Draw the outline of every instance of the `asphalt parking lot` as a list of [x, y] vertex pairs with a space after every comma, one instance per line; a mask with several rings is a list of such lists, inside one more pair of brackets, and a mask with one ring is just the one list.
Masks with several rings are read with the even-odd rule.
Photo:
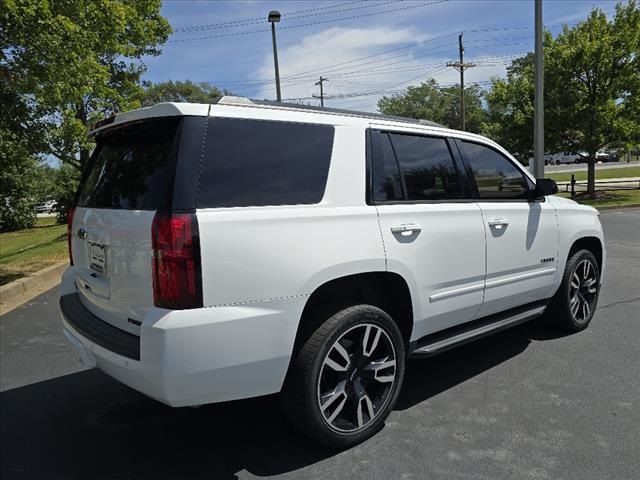
[[427, 360], [409, 362], [407, 375], [397, 407], [378, 436], [352, 449], [340, 452], [319, 448], [292, 431], [279, 414], [276, 397], [267, 397], [196, 408], [172, 409], [147, 398], [94, 370], [83, 370], [61, 334], [55, 290], [0, 317], [0, 478], [5, 479], [139, 479], [313, 478], [392, 479], [400, 478], [555, 479], [638, 479], [640, 470], [640, 209], [604, 212], [601, 216], [607, 239], [608, 263], [598, 311], [590, 328], [580, 334], [562, 335], [540, 322], [524, 325]]

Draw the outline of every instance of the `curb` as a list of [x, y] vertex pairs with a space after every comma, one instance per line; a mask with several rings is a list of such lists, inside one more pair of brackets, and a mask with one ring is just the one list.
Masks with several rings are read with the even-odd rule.
[[0, 287], [0, 302], [4, 303], [5, 302], [47, 282], [57, 279], [59, 280], [62, 274], [68, 266], [68, 261], [64, 261], [50, 266], [36, 272], [26, 277], [14, 281], [4, 286]]

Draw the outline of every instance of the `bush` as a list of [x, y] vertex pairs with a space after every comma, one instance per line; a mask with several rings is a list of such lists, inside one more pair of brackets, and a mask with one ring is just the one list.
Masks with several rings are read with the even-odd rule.
[[34, 226], [36, 219], [35, 204], [31, 199], [25, 198], [17, 198], [5, 197], [3, 202], [0, 203], [0, 232], [7, 232], [29, 228]]
[[5, 232], [18, 230], [32, 227], [35, 223], [36, 217], [35, 206], [37, 201], [38, 183], [37, 174], [40, 162], [34, 158], [18, 158], [3, 155], [3, 166], [0, 170], [0, 231]]

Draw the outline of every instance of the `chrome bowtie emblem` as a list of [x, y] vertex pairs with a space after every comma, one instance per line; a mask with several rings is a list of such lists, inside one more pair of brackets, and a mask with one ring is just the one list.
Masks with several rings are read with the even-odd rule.
[[82, 240], [85, 240], [87, 237], [87, 232], [84, 228], [80, 228], [77, 232], [77, 236]]

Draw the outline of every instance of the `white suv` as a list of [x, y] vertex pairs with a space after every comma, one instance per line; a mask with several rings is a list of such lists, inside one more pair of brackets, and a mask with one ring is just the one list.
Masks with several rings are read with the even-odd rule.
[[360, 442], [380, 429], [398, 396], [408, 355], [425, 357], [549, 312], [554, 323], [572, 331], [584, 330], [594, 315], [605, 261], [603, 234], [596, 210], [556, 196], [552, 180], [536, 180], [500, 146], [482, 136], [446, 129], [432, 123], [360, 113], [225, 97], [212, 105], [166, 103], [118, 115], [103, 122], [94, 130], [97, 145], [68, 221], [71, 265], [63, 277], [60, 302], [64, 331], [85, 364], [92, 365], [146, 395], [172, 406], [198, 405], [280, 392], [285, 414], [299, 428], [321, 443], [342, 448]]

